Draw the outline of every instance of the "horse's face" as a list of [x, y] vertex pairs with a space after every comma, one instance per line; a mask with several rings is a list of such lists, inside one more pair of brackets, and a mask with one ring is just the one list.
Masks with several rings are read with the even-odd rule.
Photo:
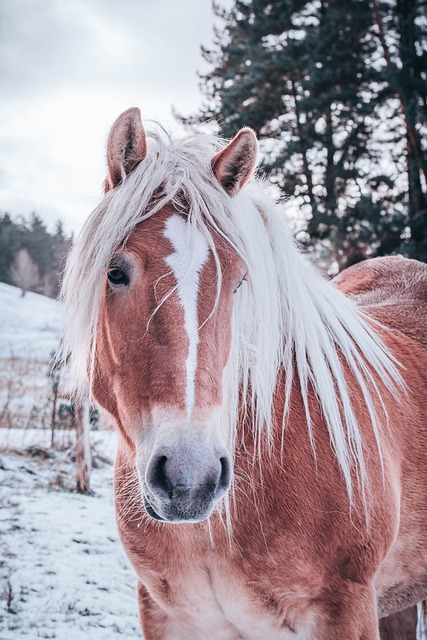
[[108, 271], [99, 324], [95, 392], [99, 401], [115, 415], [135, 448], [137, 468], [148, 512], [153, 516], [168, 520], [197, 520], [208, 516], [214, 503], [228, 490], [230, 483], [230, 457], [220, 432], [219, 417], [222, 394], [222, 375], [230, 350], [233, 294], [245, 276], [245, 266], [233, 250], [217, 239], [216, 246], [223, 273], [222, 284], [217, 302], [217, 270], [213, 255], [204, 237], [197, 232], [192, 246], [185, 216], [166, 209], [138, 226], [124, 247], [115, 254]]
[[209, 516], [215, 504], [229, 489], [231, 478], [231, 460], [220, 429], [223, 372], [229, 356], [231, 340], [231, 323], [234, 295], [245, 276], [245, 265], [234, 250], [218, 236], [212, 236], [222, 273], [221, 288], [217, 288], [218, 269], [211, 248], [201, 232], [190, 228], [185, 215], [167, 207], [138, 225], [125, 244], [115, 254], [106, 274], [105, 292], [100, 309], [93, 391], [96, 398], [115, 418], [133, 454], [146, 509], [150, 517], [170, 522], [195, 522]]

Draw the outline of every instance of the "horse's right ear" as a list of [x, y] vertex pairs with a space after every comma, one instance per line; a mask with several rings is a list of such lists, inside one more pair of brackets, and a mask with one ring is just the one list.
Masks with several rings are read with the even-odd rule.
[[109, 134], [107, 145], [108, 176], [105, 182], [105, 190], [106, 192], [116, 187], [123, 179], [127, 175], [143, 160], [146, 154], [146, 139], [139, 108], [131, 108], [121, 114], [114, 123]]

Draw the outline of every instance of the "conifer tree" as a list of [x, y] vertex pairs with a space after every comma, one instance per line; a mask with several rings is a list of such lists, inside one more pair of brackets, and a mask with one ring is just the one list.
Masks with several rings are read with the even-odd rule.
[[42, 278], [43, 280], [53, 261], [52, 243], [52, 239], [45, 225], [40, 217], [36, 213], [32, 213], [30, 220], [27, 247], [31, 256], [38, 268], [41, 280]]
[[[16, 276], [17, 272], [28, 256], [35, 268], [27, 288], [34, 291], [53, 297], [57, 296], [62, 276], [65, 258], [71, 245], [72, 238], [65, 235], [62, 224], [58, 220], [54, 234], [49, 233], [41, 218], [33, 213], [29, 221], [21, 217], [15, 220], [7, 213], [0, 214], [0, 281], [10, 284], [18, 284]], [[16, 258], [20, 253], [20, 259]]]
[[264, 171], [289, 194], [297, 197], [307, 221], [305, 238], [313, 245], [329, 248], [340, 268], [369, 256], [399, 251], [427, 260], [425, 241], [427, 231], [425, 167], [426, 149], [421, 139], [425, 131], [426, 89], [426, 22], [420, 19], [426, 0], [322, 0], [316, 3], [303, 1], [238, 0], [228, 13], [216, 6], [215, 13], [224, 20], [224, 29], [217, 32], [214, 48], [202, 53], [213, 69], [200, 79], [205, 101], [199, 113], [182, 121], [192, 125], [213, 119], [218, 121], [222, 135], [230, 137], [243, 125], [254, 127], [261, 140]]
[[408, 253], [427, 261], [427, 96], [427, 2], [423, 0], [396, 0], [391, 3], [384, 0], [371, 0], [374, 21], [384, 63], [384, 74], [394, 100], [394, 109], [393, 116], [397, 123], [395, 134], [396, 143], [401, 146], [403, 154], [406, 159], [408, 223], [410, 236], [405, 244]]

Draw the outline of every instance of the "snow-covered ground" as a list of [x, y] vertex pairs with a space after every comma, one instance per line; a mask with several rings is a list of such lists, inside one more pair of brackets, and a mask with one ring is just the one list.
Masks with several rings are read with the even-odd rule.
[[49, 423], [49, 386], [46, 371], [51, 352], [57, 348], [62, 312], [60, 303], [30, 292], [22, 298], [19, 289], [0, 283], [0, 424], [24, 425], [26, 429], [0, 428], [0, 640], [32, 640], [38, 638], [54, 638], [58, 640], [109, 640], [118, 637], [127, 640], [141, 638], [138, 619], [135, 589], [135, 577], [119, 542], [114, 515], [112, 481], [115, 434], [107, 431], [92, 432], [95, 467], [90, 478], [93, 495], [85, 496], [74, 493], [73, 432], [60, 430], [55, 437], [60, 450], [50, 450], [50, 429], [31, 428]]
[[20, 289], [0, 282], [0, 358], [19, 357], [45, 361], [49, 359], [50, 353], [57, 348], [59, 334], [62, 318], [62, 305], [57, 301], [35, 293], [28, 292], [22, 298]]
[[62, 305], [56, 301], [41, 295], [29, 292], [22, 298], [20, 288], [18, 288], [0, 282], [0, 427], [18, 427], [47, 426], [51, 388], [47, 375], [48, 365], [52, 353], [57, 349], [62, 318]]
[[[41, 445], [35, 443], [37, 434], [10, 432], [7, 436], [9, 445], [21, 443], [21, 452], [11, 453], [0, 444], [0, 640], [12, 640], [50, 638], [61, 640], [109, 640], [118, 637], [129, 640], [141, 637], [138, 621], [135, 588], [135, 576], [125, 556], [118, 538], [114, 516], [112, 485], [112, 465], [104, 460], [105, 452], [113, 451], [112, 434], [108, 432], [95, 433], [95, 460], [97, 467], [92, 472], [91, 480], [93, 495], [85, 496], [74, 493], [74, 467], [67, 452], [53, 452]], [[7, 437], [0, 433], [4, 443]]]

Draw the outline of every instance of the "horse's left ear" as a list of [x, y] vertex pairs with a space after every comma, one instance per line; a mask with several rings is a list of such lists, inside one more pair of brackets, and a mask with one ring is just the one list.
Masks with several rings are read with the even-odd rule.
[[252, 129], [245, 127], [239, 131], [236, 135], [224, 149], [214, 156], [211, 162], [212, 169], [215, 175], [227, 193], [231, 196], [235, 196], [252, 175], [257, 163], [258, 145], [256, 135]]
[[130, 108], [119, 116], [112, 126], [108, 139], [107, 147], [108, 176], [105, 182], [105, 190], [106, 192], [116, 187], [146, 155], [146, 138], [144, 129], [142, 124], [140, 108]]

